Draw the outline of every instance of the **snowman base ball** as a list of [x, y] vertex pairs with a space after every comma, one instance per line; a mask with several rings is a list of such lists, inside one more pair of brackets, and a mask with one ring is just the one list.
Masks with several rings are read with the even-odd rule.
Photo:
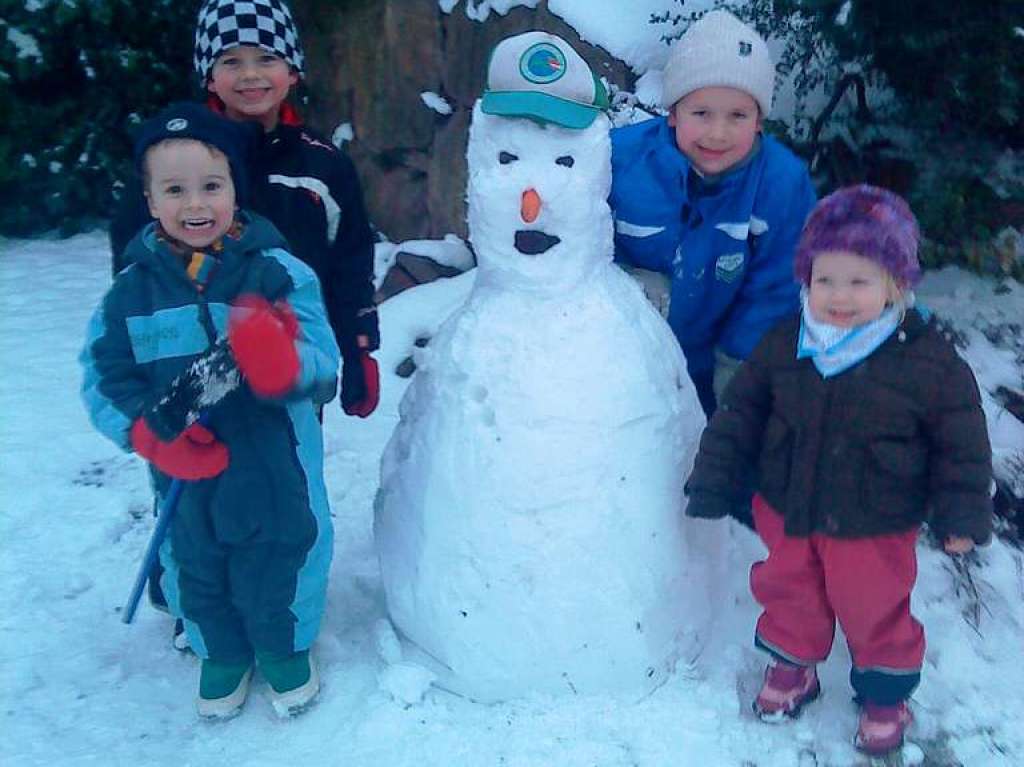
[[678, 660], [692, 661], [707, 640], [718, 583], [715, 569], [723, 560], [720, 526], [683, 518], [683, 486], [705, 421], [676, 340], [635, 283], [612, 263], [612, 225], [606, 201], [610, 179], [608, 124], [603, 115], [582, 132], [486, 115], [476, 106], [470, 133], [469, 226], [479, 264], [473, 291], [430, 341], [401, 405], [399, 423], [384, 453], [374, 530], [389, 614], [406, 645], [405, 658], [429, 666], [440, 687], [486, 703], [535, 694], [617, 694], [639, 699], [664, 682]]

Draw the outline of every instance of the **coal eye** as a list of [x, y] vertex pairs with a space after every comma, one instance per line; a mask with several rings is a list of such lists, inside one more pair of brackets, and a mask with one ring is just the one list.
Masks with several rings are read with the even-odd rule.
[[556, 158], [556, 164], [571, 168], [574, 164], [574, 157], [567, 155]]
[[504, 165], [509, 164], [518, 160], [519, 158], [515, 155], [505, 151], [501, 151], [499, 154], [499, 163]]

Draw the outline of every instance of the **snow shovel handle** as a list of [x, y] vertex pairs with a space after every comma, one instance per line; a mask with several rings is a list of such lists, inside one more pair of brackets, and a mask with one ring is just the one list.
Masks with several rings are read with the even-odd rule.
[[[156, 522], [130, 593], [121, 616], [122, 623], [131, 624], [133, 620], [150, 572], [159, 555], [159, 550], [165, 538], [171, 521], [175, 512], [185, 481], [175, 477], [171, 483], [163, 503], [159, 510]], [[206, 426], [208, 420], [207, 413], [202, 413], [197, 422]]]

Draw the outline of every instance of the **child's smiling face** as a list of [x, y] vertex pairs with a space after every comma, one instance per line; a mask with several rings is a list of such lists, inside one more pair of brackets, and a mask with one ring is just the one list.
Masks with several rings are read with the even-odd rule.
[[146, 183], [146, 194], [151, 214], [158, 219], [167, 234], [192, 248], [201, 248], [210, 245], [227, 232], [233, 221], [235, 209], [235, 191], [228, 161], [225, 154], [194, 139], [171, 139], [155, 144], [145, 153]]
[[898, 299], [900, 294], [893, 279], [883, 268], [873, 261], [851, 252], [843, 251], [827, 251], [814, 256], [808, 295], [808, 305], [812, 316], [815, 320], [839, 327], [850, 328], [869, 322], [879, 317], [888, 304]]
[[674, 105], [668, 116], [669, 125], [674, 128], [677, 146], [698, 170], [705, 174], [716, 174], [724, 172], [744, 159], [751, 150], [762, 122], [757, 102], [750, 94], [732, 87], [704, 87], [687, 94]]
[[291, 87], [297, 82], [298, 77], [285, 60], [271, 52], [252, 45], [239, 45], [224, 51], [217, 58], [212, 68], [207, 88], [224, 103], [226, 115], [235, 121], [250, 120], [261, 122], [265, 130], [272, 130], [277, 124], [280, 106], [287, 97]]

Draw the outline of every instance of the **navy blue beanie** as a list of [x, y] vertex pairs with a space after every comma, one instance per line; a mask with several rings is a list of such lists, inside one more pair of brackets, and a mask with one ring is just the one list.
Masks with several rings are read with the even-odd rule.
[[242, 206], [247, 200], [248, 189], [247, 166], [252, 149], [261, 129], [255, 123], [235, 122], [217, 114], [205, 106], [194, 102], [178, 102], [167, 107], [141, 125], [136, 135], [134, 150], [134, 158], [137, 171], [143, 174], [145, 153], [153, 145], [168, 139], [193, 139], [216, 148], [228, 158], [237, 203]]

